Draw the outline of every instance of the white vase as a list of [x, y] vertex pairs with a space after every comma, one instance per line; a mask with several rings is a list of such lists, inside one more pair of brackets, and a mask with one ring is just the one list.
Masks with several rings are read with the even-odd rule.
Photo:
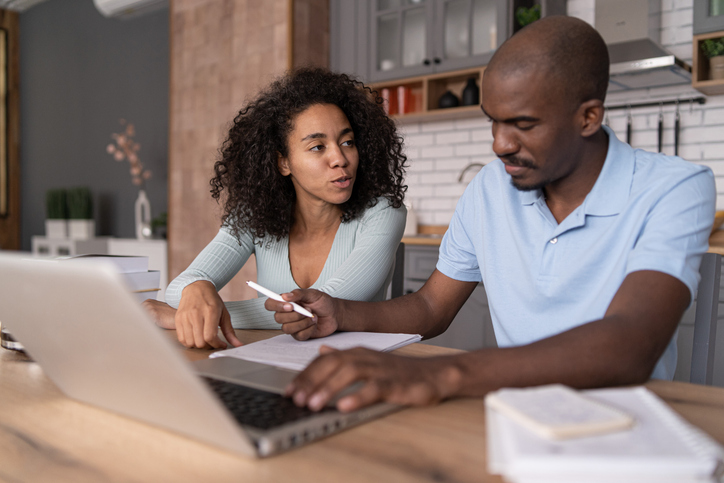
[[151, 213], [150, 202], [147, 197], [145, 190], [141, 189], [135, 203], [135, 221], [136, 235], [137, 239], [150, 239], [152, 235], [151, 224]]
[[45, 219], [45, 229], [46, 237], [50, 239], [64, 239], [68, 237], [68, 227], [67, 220], [63, 219]]
[[95, 237], [95, 221], [90, 219], [72, 219], [68, 221], [69, 237], [70, 239], [83, 240], [87, 240]]

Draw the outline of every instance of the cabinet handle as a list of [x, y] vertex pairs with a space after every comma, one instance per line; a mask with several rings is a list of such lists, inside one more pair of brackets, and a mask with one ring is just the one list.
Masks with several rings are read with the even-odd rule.
[[441, 63], [441, 59], [436, 57], [433, 60], [435, 64], [439, 64]]
[[429, 66], [431, 63], [429, 59], [424, 59], [423, 62], [424, 65]]

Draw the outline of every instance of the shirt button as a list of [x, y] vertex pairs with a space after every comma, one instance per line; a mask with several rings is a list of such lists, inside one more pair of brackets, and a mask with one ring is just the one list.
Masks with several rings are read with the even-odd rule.
[[554, 237], [554, 238], [550, 240], [551, 245], [552, 244], [556, 244], [558, 240], [557, 237]]

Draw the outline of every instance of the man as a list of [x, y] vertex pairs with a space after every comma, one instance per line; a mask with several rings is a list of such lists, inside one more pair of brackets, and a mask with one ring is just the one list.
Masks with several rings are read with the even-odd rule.
[[651, 377], [672, 378], [676, 361], [675, 330], [696, 289], [701, 256], [705, 252], [714, 215], [715, 189], [712, 171], [677, 158], [636, 150], [616, 139], [612, 131], [602, 126], [609, 61], [605, 43], [592, 26], [572, 17], [549, 17], [529, 25], [501, 46], [486, 69], [482, 82], [483, 110], [492, 122], [493, 149], [499, 158], [482, 169], [463, 194], [441, 246], [437, 269], [419, 292], [385, 302], [363, 303], [338, 300], [316, 291], [296, 290], [283, 298], [303, 304], [315, 313], [315, 320], [300, 317], [288, 303], [265, 302], [285, 331], [300, 339], [327, 336], [336, 330], [419, 333], [428, 338], [443, 333], [480, 280], [484, 281], [499, 347], [444, 357], [415, 359], [357, 349], [341, 352], [329, 350], [312, 363], [288, 388], [295, 403], [317, 410], [343, 388], [358, 380], [365, 382], [358, 391], [339, 400], [336, 407], [346, 412], [380, 400], [403, 404], [427, 404], [455, 396], [479, 396], [503, 386], [527, 386], [558, 382], [579, 388], [641, 383]]

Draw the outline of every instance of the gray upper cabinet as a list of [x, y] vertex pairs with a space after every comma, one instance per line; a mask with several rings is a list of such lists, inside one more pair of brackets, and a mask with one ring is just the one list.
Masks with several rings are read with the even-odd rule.
[[724, 30], [724, 0], [694, 0], [693, 11], [693, 34], [696, 35]]
[[487, 64], [495, 49], [507, 38], [509, 27], [509, 3], [505, 0], [331, 0], [330, 7], [331, 60], [330, 65], [333, 70], [354, 74], [366, 81], [374, 82], [449, 71]]

